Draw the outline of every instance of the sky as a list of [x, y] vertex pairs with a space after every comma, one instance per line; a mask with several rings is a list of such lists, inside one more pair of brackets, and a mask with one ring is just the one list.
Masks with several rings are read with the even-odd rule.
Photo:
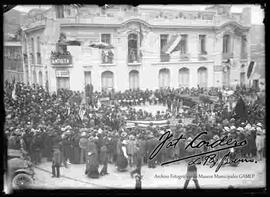
[[[244, 4], [239, 5], [235, 4], [233, 4], [231, 10], [233, 12], [238, 12], [240, 13], [244, 7], [251, 7], [251, 23], [254, 24], [263, 24], [264, 14], [264, 10], [260, 8], [260, 5]], [[174, 5], [170, 4], [172, 5], [168, 5], [165, 7], [169, 9], [190, 10], [204, 10], [204, 8], [210, 6], [208, 5], [201, 5], [197, 4], [195, 5]], [[23, 12], [27, 12], [30, 10], [34, 8], [43, 8], [45, 9], [50, 8], [50, 5], [19, 5], [14, 8], [15, 9]], [[164, 8], [164, 5], [142, 5], [139, 7], [158, 8]]]

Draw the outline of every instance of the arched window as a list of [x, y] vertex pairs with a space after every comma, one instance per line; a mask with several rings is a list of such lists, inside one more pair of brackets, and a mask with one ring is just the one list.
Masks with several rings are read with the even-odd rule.
[[138, 62], [138, 35], [133, 33], [128, 35], [128, 63]]
[[198, 84], [201, 89], [202, 87], [205, 88], [207, 87], [207, 76], [208, 78], [207, 73], [207, 68], [203, 67], [200, 67], [198, 70]]
[[139, 88], [139, 72], [135, 70], [131, 70], [133, 71], [130, 71], [129, 76], [129, 88], [133, 90], [134, 90]]
[[230, 39], [230, 35], [226, 34], [223, 36], [223, 53], [227, 53], [231, 52], [231, 44], [230, 41], [231, 43]]
[[189, 69], [185, 67], [183, 69], [182, 67], [179, 71], [179, 87], [189, 87]]
[[39, 85], [43, 86], [43, 78], [42, 71], [39, 71]]
[[101, 76], [102, 90], [109, 91], [111, 91], [114, 87], [114, 77], [113, 72], [109, 71], [106, 71], [102, 73]]
[[36, 84], [37, 82], [37, 76], [36, 71], [33, 71], [33, 83]]
[[36, 42], [37, 40], [37, 54], [36, 52], [37, 56], [37, 64], [41, 64], [41, 59], [40, 46], [40, 38], [38, 35]]
[[165, 69], [161, 69], [159, 72], [159, 87], [161, 88], [165, 88], [170, 87], [170, 73], [169, 69], [163, 68]]

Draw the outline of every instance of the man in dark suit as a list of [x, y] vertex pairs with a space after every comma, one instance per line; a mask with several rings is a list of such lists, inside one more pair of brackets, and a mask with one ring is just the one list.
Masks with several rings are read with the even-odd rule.
[[60, 171], [61, 159], [61, 155], [60, 150], [58, 145], [57, 145], [53, 147], [53, 151], [52, 166], [52, 177], [56, 177], [59, 178], [60, 176]]

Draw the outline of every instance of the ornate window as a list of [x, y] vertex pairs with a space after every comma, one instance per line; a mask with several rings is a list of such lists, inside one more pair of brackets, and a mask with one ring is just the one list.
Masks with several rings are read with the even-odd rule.
[[206, 49], [206, 35], [199, 35], [199, 39], [200, 49], [200, 54], [207, 54]]
[[101, 80], [102, 90], [107, 91], [111, 91], [114, 87], [114, 77], [113, 72], [109, 71], [106, 71], [102, 73], [101, 76]]
[[[102, 63], [105, 64], [112, 64], [113, 62], [113, 57], [114, 57], [113, 53], [111, 49], [103, 49], [102, 52]], [[101, 34], [101, 42], [105, 43], [110, 45], [111, 43], [111, 34]]]
[[130, 89], [135, 90], [139, 88], [139, 72], [135, 70], [131, 70], [133, 71], [130, 71], [129, 76], [129, 85]]
[[246, 59], [247, 57], [247, 39], [246, 35], [243, 35], [241, 38], [241, 57], [242, 59]]
[[163, 62], [169, 62], [170, 60], [170, 55], [165, 53], [163, 50], [163, 48], [167, 45], [168, 41], [168, 34], [161, 34], [160, 37], [160, 61]]
[[131, 63], [138, 62], [138, 35], [133, 33], [128, 35], [128, 63]]
[[56, 18], [64, 18], [64, 6], [62, 5], [57, 5], [56, 8]]
[[181, 35], [180, 53], [182, 54], [186, 54], [187, 52], [187, 36], [188, 35], [185, 34]]
[[159, 87], [162, 88], [166, 88], [170, 87], [170, 73], [169, 69], [163, 68], [165, 69], [161, 69], [159, 72]]
[[206, 88], [207, 86], [207, 68], [203, 67], [200, 67], [198, 70], [198, 84], [200, 88]]
[[227, 53], [231, 52], [230, 47], [230, 35], [227, 34], [223, 36], [223, 53]]

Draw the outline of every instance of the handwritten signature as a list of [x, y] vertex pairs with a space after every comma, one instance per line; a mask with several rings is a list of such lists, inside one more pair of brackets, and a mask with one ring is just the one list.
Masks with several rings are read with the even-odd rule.
[[[230, 159], [231, 152], [230, 151], [225, 154], [219, 163], [218, 162], [217, 154], [215, 153], [233, 148], [242, 147], [247, 145], [247, 140], [245, 139], [239, 142], [235, 139], [225, 136], [215, 141], [211, 142], [199, 139], [202, 135], [207, 135], [207, 132], [202, 132], [196, 135], [194, 139], [187, 143], [184, 150], [191, 149], [200, 149], [203, 147], [214, 149], [212, 150], [197, 154], [195, 154], [185, 157], [176, 159], [169, 161], [164, 162], [160, 165], [167, 165], [171, 163], [177, 162], [182, 160], [193, 159], [187, 163], [191, 165], [201, 164], [206, 165], [207, 163], [211, 164], [210, 167], [211, 168], [217, 165], [216, 172], [223, 166], [227, 164], [237, 163], [242, 162], [254, 162], [254, 159], [237, 159], [239, 158]], [[159, 139], [160, 143], [155, 147], [149, 156], [150, 160], [154, 159], [164, 146], [167, 149], [172, 147], [175, 148], [178, 143], [182, 140], [186, 139], [182, 133], [178, 138], [172, 139], [173, 135], [170, 131], [166, 131]]]

